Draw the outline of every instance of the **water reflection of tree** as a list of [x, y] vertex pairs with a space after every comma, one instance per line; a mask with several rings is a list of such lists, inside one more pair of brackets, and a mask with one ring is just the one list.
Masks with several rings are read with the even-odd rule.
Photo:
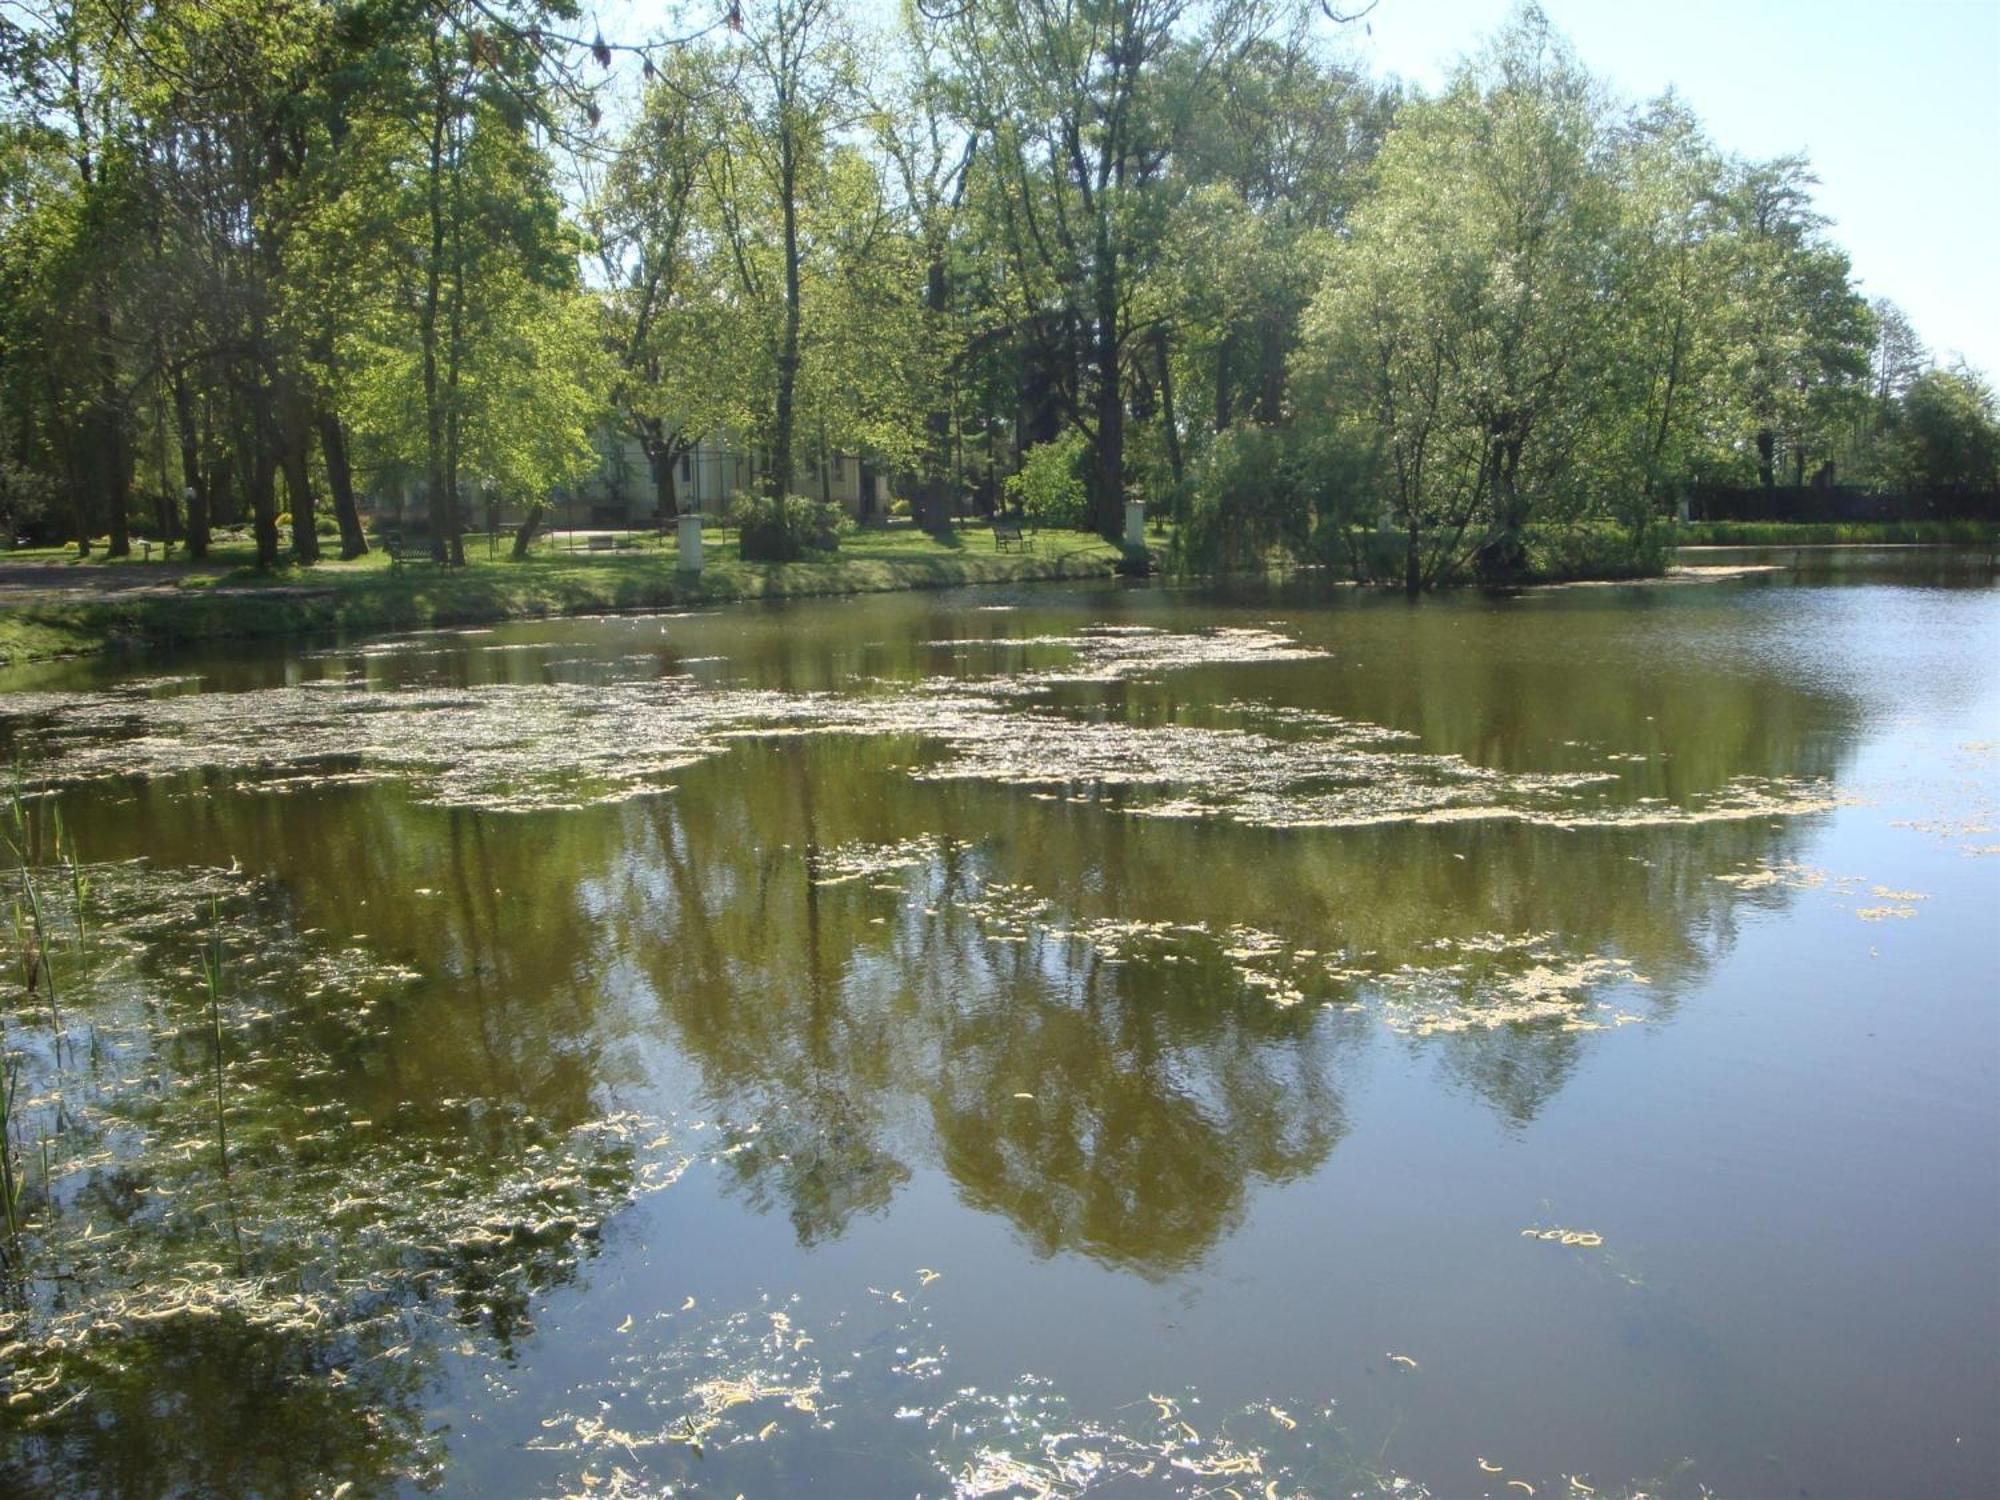
[[[633, 887], [671, 890], [648, 977], [685, 1050], [700, 1066], [717, 1110], [755, 1130], [729, 1161], [752, 1201], [785, 1208], [805, 1243], [839, 1233], [854, 1214], [878, 1210], [909, 1173], [912, 1154], [933, 1150], [972, 1202], [1009, 1215], [1044, 1252], [1072, 1248], [1153, 1270], [1186, 1262], [1234, 1222], [1250, 1180], [1304, 1171], [1322, 1159], [1343, 1126], [1326, 1043], [1311, 1023], [1217, 989], [1217, 975], [1189, 971], [1164, 986], [1095, 959], [1088, 945], [1046, 941], [996, 949], [968, 911], [988, 858], [946, 837], [922, 907], [896, 904], [865, 881], [818, 885], [820, 851], [882, 834], [879, 802], [821, 793], [821, 782], [882, 781], [879, 745], [795, 741], [741, 751], [725, 782], [632, 814], [634, 867], [664, 871], [663, 882], [635, 874]], [[903, 785], [891, 799], [938, 802], [937, 794]]]
[[379, 1358], [383, 1348], [336, 1342], [221, 1316], [169, 1321], [141, 1336], [93, 1344], [84, 1357], [90, 1400], [30, 1433], [17, 1433], [0, 1457], [0, 1488], [22, 1500], [67, 1500], [86, 1495], [138, 1500], [180, 1495], [277, 1496], [319, 1494], [380, 1495], [405, 1475], [425, 1473], [423, 1396], [429, 1361]]
[[[68, 975], [69, 1023], [89, 1066], [56, 1074], [52, 1052], [27, 1048], [28, 1097], [67, 1097], [49, 1155], [57, 1170], [24, 1199], [23, 1274], [4, 1313], [4, 1382], [22, 1398], [0, 1410], [0, 1490], [27, 1495], [294, 1494], [345, 1482], [373, 1494], [437, 1461], [423, 1406], [443, 1346], [476, 1345], [505, 1354], [529, 1323], [533, 1300], [573, 1274], [604, 1212], [630, 1198], [637, 1161], [628, 1134], [581, 1124], [595, 1080], [564, 1046], [509, 1052], [469, 1096], [423, 1089], [414, 1044], [437, 1019], [426, 986], [357, 948], [313, 940], [282, 890], [212, 873], [156, 873], [130, 865], [97, 867], [91, 883], [100, 903], [89, 969]], [[214, 1052], [194, 949], [220, 930], [226, 955], [223, 1021], [230, 1174], [219, 1173], [211, 1085]], [[8, 1030], [18, 1044], [32, 1018], [16, 1013]], [[230, 1233], [241, 1224], [242, 1264], [233, 1264]], [[457, 991], [476, 1011], [480, 990]]]
[[[420, 1104], [426, 1093], [511, 1093], [556, 1120], [581, 1117], [591, 1092], [645, 1077], [634, 1028], [652, 1011], [700, 1071], [709, 1107], [744, 1132], [730, 1166], [751, 1201], [785, 1211], [808, 1243], [882, 1208], [926, 1155], [944, 1165], [971, 1200], [1011, 1216], [1035, 1245], [1162, 1267], [1197, 1256], [1240, 1212], [1246, 1182], [1309, 1169], [1339, 1140], [1340, 1038], [1309, 1010], [1281, 1014], [1223, 972], [1099, 964], [1086, 945], [1045, 944], [1035, 961], [984, 940], [964, 909], [982, 880], [1027, 882], [1073, 919], [1129, 917], [1271, 929], [1291, 945], [1392, 966], [1437, 964], [1486, 933], [1545, 933], [1561, 951], [1623, 955], [1655, 980], [1646, 1013], [1663, 1018], [1725, 940], [1740, 894], [1713, 876], [1796, 851], [1808, 822], [1781, 818], [1570, 830], [1499, 821], [1302, 831], [1146, 820], [988, 785], [914, 783], [901, 769], [935, 752], [912, 740], [810, 738], [755, 742], [683, 774], [679, 793], [618, 808], [510, 819], [414, 808], [379, 789], [344, 798], [236, 798], [221, 811], [148, 807], [165, 831], [286, 871], [330, 926], [361, 929], [442, 971], [369, 1086]], [[1652, 638], [1649, 610], [1621, 617], [1613, 644], [1580, 651], [1564, 612], [1469, 636], [1478, 612], [1440, 609], [1386, 631], [1371, 608], [1330, 614], [1325, 663], [1185, 672], [1052, 694], [1072, 711], [1145, 723], [1202, 720], [1220, 698], [1263, 698], [1418, 731], [1424, 746], [1509, 770], [1582, 769], [1627, 752], [1613, 803], [1657, 796], [1673, 807], [1741, 776], [1829, 776], [1851, 750], [1855, 705], [1743, 664], [1710, 672]], [[1512, 1120], [1531, 1119], [1599, 1042], [1553, 1025], [1514, 1025], [1416, 1041]], [[845, 629], [805, 641], [759, 619], [741, 664], [760, 686], [840, 686], [863, 660], [895, 676], [938, 667], [934, 652], [894, 641], [874, 656]], [[856, 885], [815, 886], [818, 851], [926, 833], [940, 838], [939, 887], [917, 906]], [[531, 656], [501, 653], [476, 674], [534, 680]], [[963, 633], [963, 618], [938, 616], [936, 633]]]
[[[913, 784], [883, 766], [907, 764], [915, 748], [832, 739], [745, 746], [725, 763], [689, 774], [681, 795], [626, 814], [630, 888], [672, 892], [652, 908], [646, 980], [722, 1114], [771, 1130], [736, 1159], [752, 1201], [784, 1206], [807, 1241], [839, 1233], [853, 1213], [877, 1210], [918, 1157], [933, 1151], [971, 1203], [1009, 1216], [1042, 1251], [1073, 1249], [1155, 1271], [1194, 1259], [1235, 1221], [1250, 1183], [1312, 1169], [1343, 1133], [1338, 1082], [1344, 1034], [1311, 1009], [1280, 1012], [1221, 968], [1100, 963], [1087, 943], [988, 943], [966, 910], [985, 881], [1029, 881], [1070, 918], [1122, 917], [1272, 928], [1294, 946], [1364, 955], [1378, 965], [1450, 963], [1450, 945], [1494, 933], [1546, 933], [1564, 951], [1622, 954], [1655, 981], [1640, 1005], [1662, 1020], [1724, 942], [1741, 893], [1714, 876], [1794, 852], [1809, 825], [1793, 818], [1572, 831], [1504, 822], [1307, 832], [1129, 819], [1100, 806], [1036, 802], [1014, 788]], [[1439, 1051], [1448, 1072], [1516, 1122], [1531, 1119], [1598, 1041], [1553, 1024], [1512, 1024], [1412, 1042]], [[808, 851], [858, 841], [886, 844], [922, 831], [940, 837], [938, 862], [912, 901], [855, 882], [819, 889], [808, 879]], [[633, 901], [621, 935], [638, 942], [650, 915]]]

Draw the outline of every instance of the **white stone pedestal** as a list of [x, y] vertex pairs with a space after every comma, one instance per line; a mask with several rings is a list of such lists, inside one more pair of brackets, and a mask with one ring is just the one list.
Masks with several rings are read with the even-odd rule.
[[683, 514], [678, 517], [677, 544], [678, 552], [677, 569], [681, 573], [698, 574], [702, 569], [703, 563], [701, 518], [697, 515]]
[[1143, 501], [1129, 501], [1125, 502], [1124, 545], [1128, 550], [1143, 550], [1145, 546], [1144, 526], [1145, 518], [1145, 506]]

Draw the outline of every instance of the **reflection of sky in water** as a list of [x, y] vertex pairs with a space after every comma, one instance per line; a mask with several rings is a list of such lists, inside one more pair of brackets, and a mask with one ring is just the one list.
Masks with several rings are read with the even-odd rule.
[[[1752, 587], [1291, 608], [1136, 593], [910, 599], [426, 636], [417, 655], [338, 652], [276, 671], [253, 654], [188, 667], [225, 694], [171, 697], [173, 731], [133, 740], [126, 697], [13, 701], [60, 724], [16, 737], [93, 776], [64, 806], [92, 856], [228, 866], [270, 879], [269, 1035], [241, 1076], [245, 1162], [316, 1145], [329, 1178], [241, 1188], [288, 1222], [373, 1173], [426, 1210], [429, 1236], [388, 1215], [377, 1245], [461, 1242], [438, 1263], [388, 1261], [430, 1283], [292, 1336], [163, 1333], [157, 1378], [228, 1371], [274, 1432], [362, 1433], [340, 1402], [385, 1413], [385, 1435], [310, 1460], [325, 1474], [443, 1470], [447, 1493], [762, 1493], [815, 1481], [829, 1493], [1348, 1493], [1411, 1477], [1438, 1495], [1642, 1487], [1650, 1493], [1966, 1493], [1991, 1466], [2000, 1209], [1985, 922], [1994, 906], [2000, 623], [1990, 592]], [[94, 1468], [148, 1441], [132, 1385], [98, 1392]], [[344, 1218], [300, 1242], [314, 1297], [364, 1262]], [[1373, 799], [1387, 819], [1328, 829], [1256, 826], [1313, 797]], [[663, 775], [674, 791], [567, 811], [493, 817], [491, 790], [525, 780], [540, 803], [614, 796]], [[203, 1053], [171, 1026], [135, 1049], [198, 1102]], [[583, 1171], [606, 1120], [649, 1122], [600, 1184]], [[214, 1256], [197, 1212], [172, 1236], [135, 1221], [158, 1257]], [[534, 1186], [581, 1173], [581, 1205], [537, 1201]], [[198, 1114], [169, 1138], [201, 1181]], [[324, 1105], [367, 1131], [287, 1121]], [[476, 1140], [482, 1172], [438, 1171]], [[1426, 821], [1442, 805], [1514, 814]], [[1133, 819], [1151, 801], [1199, 816]]]

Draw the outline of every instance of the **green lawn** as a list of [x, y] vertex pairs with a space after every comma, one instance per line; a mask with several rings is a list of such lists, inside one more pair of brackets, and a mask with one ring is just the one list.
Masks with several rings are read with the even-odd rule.
[[[1109, 575], [1119, 551], [1093, 534], [1042, 532], [1031, 551], [998, 551], [985, 528], [967, 528], [941, 540], [903, 528], [853, 533], [828, 558], [785, 564], [756, 564], [738, 559], [733, 533], [707, 533], [704, 570], [696, 578], [679, 574], [677, 548], [637, 533], [630, 548], [596, 552], [538, 545], [528, 559], [512, 561], [504, 536], [490, 558], [485, 537], [468, 538], [466, 567], [444, 570], [424, 559], [393, 566], [386, 554], [259, 573], [249, 542], [221, 542], [204, 568], [133, 557], [108, 564], [118, 573], [91, 572], [92, 581], [114, 586], [46, 593], [0, 605], [0, 660], [19, 661], [127, 644], [161, 645], [222, 638], [485, 623], [503, 619], [698, 605], [748, 599], [822, 595]], [[36, 583], [21, 564], [49, 567], [52, 583], [75, 564], [72, 551], [38, 548], [0, 555], [0, 564], [17, 587]]]

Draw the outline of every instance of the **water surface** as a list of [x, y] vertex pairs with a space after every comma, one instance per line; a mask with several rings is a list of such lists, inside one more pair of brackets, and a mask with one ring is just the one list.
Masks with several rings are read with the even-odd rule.
[[[901, 1494], [1970, 1495], [2000, 1463], [2000, 1044], [1991, 973], [2000, 880], [2000, 595], [1979, 567], [1904, 561], [1711, 586], [1559, 590], [1506, 600], [1084, 587], [899, 596], [45, 667], [11, 674], [0, 701], [67, 1039], [58, 1052], [45, 984], [8, 1000], [28, 1267], [1, 1328], [0, 1480], [20, 1494]], [[230, 1173], [216, 1142], [217, 1025]], [[213, 1014], [202, 955], [221, 949]]]

